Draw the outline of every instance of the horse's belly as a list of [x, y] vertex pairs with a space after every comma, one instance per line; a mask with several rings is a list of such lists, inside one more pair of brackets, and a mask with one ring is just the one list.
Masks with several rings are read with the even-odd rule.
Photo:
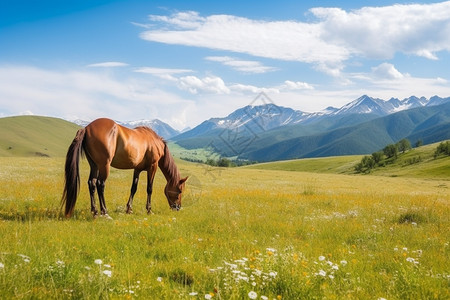
[[111, 166], [118, 169], [134, 169], [139, 165], [142, 160], [130, 158], [131, 157], [120, 155], [116, 155], [111, 162]]

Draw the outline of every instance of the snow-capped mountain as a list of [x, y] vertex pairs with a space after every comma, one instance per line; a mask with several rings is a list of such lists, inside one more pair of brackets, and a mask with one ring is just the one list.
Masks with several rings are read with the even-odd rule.
[[363, 95], [359, 98], [345, 105], [333, 113], [334, 115], [351, 114], [361, 114], [368, 113], [382, 116], [401, 111], [418, 107], [431, 106], [438, 105], [450, 100], [450, 98], [441, 98], [437, 96], [430, 98], [430, 100], [424, 97], [419, 98], [414, 96], [400, 100], [396, 98], [392, 98], [388, 101]]
[[276, 104], [266, 104], [264, 105], [254, 106], [250, 105], [239, 109], [233, 112], [226, 117], [220, 118], [210, 118], [194, 128], [175, 137], [175, 140], [183, 139], [202, 135], [218, 129], [228, 129], [232, 131], [243, 133], [256, 134], [275, 128], [286, 125], [299, 123], [310, 115], [301, 111], [275, 105]]
[[[150, 128], [154, 130], [157, 134], [166, 139], [170, 139], [170, 138], [179, 134], [180, 132], [174, 129], [168, 124], [157, 119], [151, 120], [147, 120], [141, 119], [143, 120], [129, 121], [127, 122], [115, 121], [119, 124], [125, 127], [134, 128], [140, 126], [145, 126]], [[87, 121], [78, 119], [71, 122], [83, 127], [87, 126], [91, 122]]]
[[334, 118], [347, 115], [356, 114], [368, 114], [381, 117], [397, 112], [418, 107], [431, 106], [439, 105], [450, 101], [450, 97], [446, 98], [442, 98], [435, 96], [428, 99], [424, 97], [419, 98], [414, 96], [400, 100], [396, 98], [392, 98], [388, 101], [364, 95], [340, 108], [328, 107], [320, 112], [308, 113], [284, 107], [278, 106], [272, 103], [258, 106], [248, 106], [238, 109], [227, 116], [223, 118], [212, 118], [204, 122], [192, 129], [179, 135], [174, 137], [174, 140], [181, 140], [194, 137], [212, 134], [216, 130], [222, 130], [227, 129], [236, 131], [245, 125], [245, 129], [240, 131], [250, 131], [251, 134], [256, 134], [283, 126], [303, 123], [308, 124], [319, 121], [326, 118]]

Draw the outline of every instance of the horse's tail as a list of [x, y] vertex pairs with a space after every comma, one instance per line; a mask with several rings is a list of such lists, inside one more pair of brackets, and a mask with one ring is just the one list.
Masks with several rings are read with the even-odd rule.
[[69, 218], [72, 214], [74, 209], [78, 194], [80, 185], [79, 164], [80, 157], [83, 153], [83, 143], [85, 136], [85, 128], [78, 130], [78, 131], [74, 139], [68, 149], [66, 157], [65, 168], [65, 182], [64, 189], [61, 202], [61, 207], [65, 206], [65, 216]]

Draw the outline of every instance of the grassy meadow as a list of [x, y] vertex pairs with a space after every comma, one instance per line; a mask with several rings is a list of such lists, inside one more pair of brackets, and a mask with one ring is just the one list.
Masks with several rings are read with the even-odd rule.
[[61, 218], [59, 205], [63, 184], [63, 158], [34, 157], [0, 157], [0, 298], [5, 299], [109, 299], [383, 299], [449, 299], [450, 287], [450, 182], [448, 177], [439, 179], [350, 175], [241, 168], [220, 169], [177, 160], [182, 175], [190, 175], [181, 212], [171, 211], [163, 194], [165, 180], [159, 170], [155, 180], [153, 199], [153, 216], [145, 213], [145, 173], [141, 173], [141, 181], [135, 198], [133, 215], [124, 214], [132, 177], [132, 171], [113, 170], [106, 186], [106, 203], [112, 220], [102, 218], [92, 219], [87, 188], [88, 166], [84, 159], [81, 166], [81, 193], [72, 219]]

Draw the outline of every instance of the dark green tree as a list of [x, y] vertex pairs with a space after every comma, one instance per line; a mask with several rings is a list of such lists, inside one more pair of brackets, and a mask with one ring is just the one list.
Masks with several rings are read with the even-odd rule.
[[402, 152], [403, 153], [411, 149], [411, 144], [409, 140], [405, 138], [405, 139], [400, 140], [397, 144], [398, 151]]
[[387, 145], [383, 150], [384, 155], [389, 159], [389, 158], [393, 158], [396, 159], [398, 155], [398, 150], [396, 145], [394, 144], [389, 144], [391, 145]]
[[372, 157], [376, 165], [378, 165], [383, 159], [384, 153], [381, 151], [376, 152], [372, 153]]
[[418, 147], [424, 146], [423, 145], [423, 140], [419, 139], [415, 144], [416, 149]]

